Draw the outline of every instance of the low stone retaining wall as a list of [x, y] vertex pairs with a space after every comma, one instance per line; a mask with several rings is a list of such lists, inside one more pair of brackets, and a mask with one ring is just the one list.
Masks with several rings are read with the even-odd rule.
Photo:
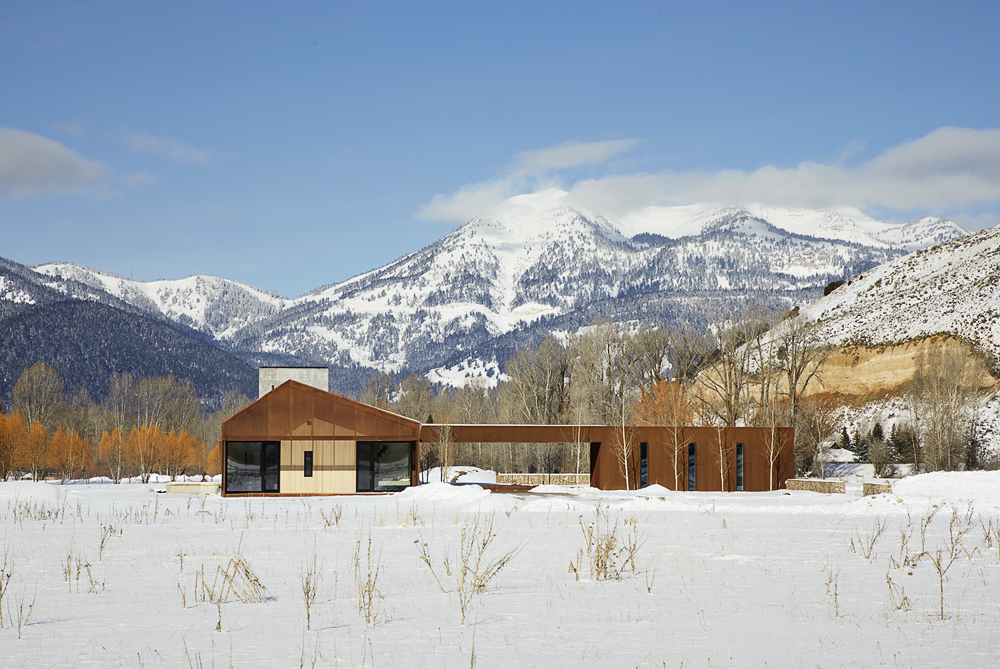
[[220, 492], [221, 487], [221, 483], [205, 482], [168, 482], [165, 486], [166, 493], [185, 494], [215, 494]]
[[813, 479], [788, 479], [785, 487], [789, 490], [805, 490], [823, 493], [846, 493], [846, 486], [844, 481]]
[[590, 481], [590, 474], [523, 474], [497, 473], [497, 483], [528, 485], [589, 485]]
[[863, 496], [869, 496], [881, 494], [887, 494], [892, 492], [890, 483], [886, 482], [865, 482], [863, 485]]

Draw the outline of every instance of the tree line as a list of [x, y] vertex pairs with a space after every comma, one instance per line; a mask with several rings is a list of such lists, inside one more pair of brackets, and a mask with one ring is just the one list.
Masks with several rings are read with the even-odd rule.
[[[635, 459], [634, 426], [674, 427], [667, 449], [679, 463], [685, 456], [685, 426], [752, 426], [769, 428], [768, 454], [773, 470], [782, 447], [780, 427], [794, 427], [796, 471], [821, 475], [828, 445], [838, 441], [885, 475], [895, 464], [908, 463], [924, 470], [971, 468], [996, 465], [976, 435], [977, 413], [987, 366], [960, 347], [931, 349], [918, 360], [917, 374], [907, 390], [910, 418], [895, 424], [887, 437], [879, 428], [866, 435], [839, 433], [844, 400], [823, 392], [824, 366], [832, 349], [819, 337], [817, 324], [793, 311], [782, 314], [754, 306], [737, 313], [717, 313], [704, 328], [598, 319], [585, 328], [518, 350], [503, 363], [504, 379], [493, 389], [479, 376], [459, 388], [442, 387], [415, 373], [398, 380], [392, 373], [375, 372], [367, 379], [357, 400], [428, 423], [593, 424], [616, 426], [615, 448], [624, 479], [634, 488], [639, 476], [628, 467]], [[41, 362], [24, 370], [14, 387], [10, 411], [0, 414], [0, 479], [11, 475], [67, 479], [102, 474], [117, 482], [135, 476], [217, 473], [221, 423], [252, 401], [240, 393], [227, 393], [218, 411], [204, 411], [193, 383], [168, 376], [134, 378], [127, 374], [113, 374], [104, 402], [96, 403], [84, 388], [68, 397], [57, 370]], [[441, 443], [423, 445], [421, 469], [462, 464], [509, 472], [590, 472], [588, 444], [454, 444], [443, 429]], [[719, 439], [719, 463], [730, 461], [729, 446]], [[731, 488], [727, 467], [719, 466], [721, 489]]]
[[[717, 313], [704, 329], [637, 322], [622, 323], [601, 319], [582, 329], [515, 352], [503, 363], [504, 379], [491, 390], [479, 376], [461, 388], [435, 387], [425, 376], [412, 374], [398, 381], [391, 373], [375, 372], [363, 386], [359, 400], [429, 423], [594, 424], [617, 426], [614, 448], [628, 486], [636, 487], [638, 475], [628, 469], [636, 448], [630, 428], [643, 425], [675, 428], [667, 448], [679, 462], [686, 457], [685, 426], [750, 426], [770, 429], [765, 443], [774, 478], [783, 427], [793, 427], [796, 473], [822, 475], [829, 447], [837, 442], [845, 400], [823, 391], [824, 368], [833, 349], [820, 337], [818, 325], [793, 310], [782, 314], [753, 306], [738, 313]], [[985, 366], [977, 357], [959, 349], [933, 349], [919, 361], [916, 375], [906, 392], [911, 414], [895, 431], [900, 436], [883, 440], [872, 452], [879, 472], [887, 471], [882, 463], [912, 463], [917, 470], [971, 468], [991, 465], [976, 435], [976, 414]], [[444, 430], [441, 443], [423, 445], [421, 467], [471, 464], [496, 471], [527, 472], [589, 472], [589, 447], [584, 444], [453, 444]], [[720, 438], [719, 463], [730, 461], [729, 446]], [[730, 489], [728, 467], [719, 466], [722, 489]], [[868, 449], [858, 453], [860, 461], [869, 461]]]
[[219, 473], [218, 461], [208, 455], [220, 438], [222, 422], [251, 401], [239, 392], [224, 396], [221, 409], [205, 414], [192, 381], [179, 382], [171, 376], [135, 378], [127, 374], [112, 374], [104, 403], [96, 403], [85, 388], [68, 397], [58, 371], [46, 363], [39, 362], [24, 370], [13, 388], [11, 408], [0, 414], [0, 481], [11, 475], [28, 476], [35, 480], [56, 476], [61, 480], [103, 475], [117, 483], [133, 476], [146, 482], [152, 474], [178, 475]]

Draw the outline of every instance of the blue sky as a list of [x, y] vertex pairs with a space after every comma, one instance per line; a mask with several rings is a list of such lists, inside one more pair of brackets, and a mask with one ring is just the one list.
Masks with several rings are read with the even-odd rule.
[[144, 280], [213, 273], [292, 297], [385, 264], [432, 242], [502, 198], [554, 185], [567, 190], [583, 204], [617, 216], [642, 205], [722, 201], [825, 207], [852, 206], [878, 218], [901, 221], [924, 213], [950, 217], [972, 231], [1000, 223], [1000, 3], [847, 2], [833, 3], [568, 3], [204, 2], [3, 2], [0, 15], [0, 256], [28, 264], [63, 260]]

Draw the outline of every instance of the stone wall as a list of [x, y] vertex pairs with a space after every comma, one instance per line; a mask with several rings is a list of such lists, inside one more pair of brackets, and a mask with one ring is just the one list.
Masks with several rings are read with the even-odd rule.
[[813, 479], [789, 479], [785, 482], [788, 490], [805, 490], [823, 493], [846, 493], [845, 481]]
[[497, 473], [497, 483], [529, 485], [589, 485], [590, 481], [590, 474], [523, 474]]
[[891, 484], [887, 482], [863, 482], [863, 496], [871, 496], [886, 493], [886, 494], [891, 493]]

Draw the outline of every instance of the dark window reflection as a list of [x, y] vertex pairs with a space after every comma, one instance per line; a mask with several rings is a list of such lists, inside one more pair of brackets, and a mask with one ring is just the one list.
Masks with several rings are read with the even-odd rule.
[[279, 492], [280, 460], [280, 442], [226, 442], [226, 492]]
[[357, 442], [357, 491], [362, 492], [389, 492], [402, 490], [411, 485], [410, 478], [410, 463], [411, 446], [410, 442]]

